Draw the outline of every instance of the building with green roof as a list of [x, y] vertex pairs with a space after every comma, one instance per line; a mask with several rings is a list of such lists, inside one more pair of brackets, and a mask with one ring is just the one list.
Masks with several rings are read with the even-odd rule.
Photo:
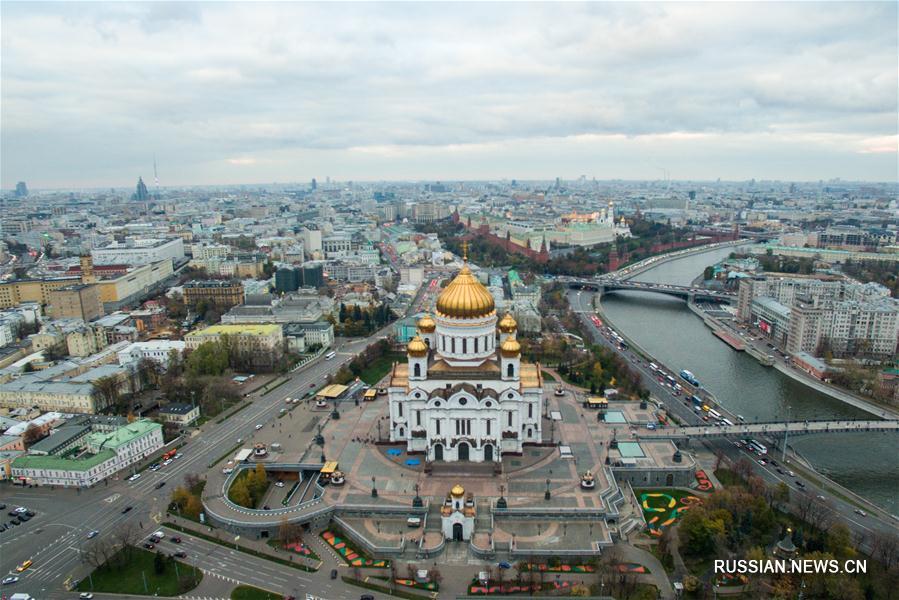
[[[146, 419], [140, 419], [111, 430], [93, 431], [80, 437], [80, 444], [73, 447], [66, 438], [61, 444], [44, 443], [41, 453], [31, 453], [13, 460], [11, 467], [11, 478], [31, 484], [71, 487], [89, 487], [125, 469], [162, 448], [163, 444], [162, 425]], [[46, 438], [43, 442], [52, 441], [58, 433]], [[50, 449], [60, 449], [56, 454], [47, 454]]]

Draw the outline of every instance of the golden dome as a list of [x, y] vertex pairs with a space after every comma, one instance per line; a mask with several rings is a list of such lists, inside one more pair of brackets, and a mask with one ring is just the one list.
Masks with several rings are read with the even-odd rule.
[[428, 346], [422, 339], [420, 336], [416, 335], [409, 343], [407, 346], [407, 352], [410, 356], [421, 357], [426, 356], [428, 352]]
[[475, 318], [487, 316], [493, 313], [495, 309], [494, 299], [486, 287], [475, 278], [466, 263], [455, 278], [439, 295], [436, 306], [438, 314], [453, 318]]
[[499, 330], [503, 333], [513, 333], [517, 327], [517, 323], [513, 317], [508, 311], [500, 321], [499, 320], [498, 326]]
[[505, 340], [502, 344], [500, 348], [501, 352], [504, 356], [511, 357], [519, 356], [521, 349], [520, 343], [516, 339], [514, 335], [512, 335]]
[[451, 492], [450, 492], [453, 497], [462, 497], [464, 494], [464, 489], [461, 485], [457, 484], [451, 489]]
[[436, 322], [430, 314], [426, 313], [417, 323], [417, 327], [420, 332], [425, 333], [434, 333], [436, 326]]

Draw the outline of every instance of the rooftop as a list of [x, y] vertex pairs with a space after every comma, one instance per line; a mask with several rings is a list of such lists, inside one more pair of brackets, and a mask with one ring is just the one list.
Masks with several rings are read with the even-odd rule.
[[282, 328], [278, 325], [274, 324], [222, 324], [209, 327], [202, 330], [192, 332], [187, 336], [207, 336], [230, 335], [245, 335], [266, 336], [274, 334]]
[[95, 454], [89, 455], [85, 457], [76, 459], [39, 455], [25, 455], [14, 460], [12, 464], [12, 468], [27, 469], [39, 469], [67, 471], [84, 471], [89, 470], [116, 456], [113, 450], [105, 449]]
[[163, 425], [144, 419], [140, 419], [110, 432], [92, 432], [88, 438], [88, 445], [93, 448], [112, 449], [117, 448], [149, 433], [155, 429], [161, 429]]

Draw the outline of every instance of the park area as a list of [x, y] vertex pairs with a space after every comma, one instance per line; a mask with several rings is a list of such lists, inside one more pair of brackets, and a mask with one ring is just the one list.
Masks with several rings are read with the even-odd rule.
[[81, 592], [136, 595], [150, 595], [170, 597], [181, 595], [195, 588], [202, 581], [203, 573], [198, 569], [161, 554], [130, 546], [122, 549], [80, 582], [76, 589]]
[[655, 490], [651, 489], [639, 489], [634, 491], [638, 502], [642, 509], [644, 518], [650, 535], [661, 536], [663, 528], [673, 525], [691, 507], [701, 504], [701, 500], [688, 491], [676, 489]]

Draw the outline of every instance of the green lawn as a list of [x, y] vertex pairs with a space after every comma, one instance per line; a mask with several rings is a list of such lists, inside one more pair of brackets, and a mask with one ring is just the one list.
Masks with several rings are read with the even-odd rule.
[[374, 385], [384, 377], [390, 370], [394, 362], [401, 361], [405, 358], [404, 355], [397, 353], [388, 353], [369, 364], [360, 374], [360, 379], [369, 385]]
[[[89, 591], [114, 594], [154, 595], [170, 597], [179, 595], [194, 589], [203, 578], [202, 572], [194, 567], [178, 561], [166, 559], [163, 573], [157, 575], [154, 562], [156, 553], [137, 548], [130, 548], [117, 553], [104, 565], [94, 570], [91, 575], [82, 579], [76, 589], [81, 592]], [[176, 568], [180, 578], [176, 577]]]
[[232, 591], [230, 596], [231, 600], [283, 600], [283, 595], [273, 593], [262, 589], [247, 585], [239, 585]]
[[555, 382], [556, 378], [550, 372], [543, 370], [542, 373], [544, 381], [551, 382]]

